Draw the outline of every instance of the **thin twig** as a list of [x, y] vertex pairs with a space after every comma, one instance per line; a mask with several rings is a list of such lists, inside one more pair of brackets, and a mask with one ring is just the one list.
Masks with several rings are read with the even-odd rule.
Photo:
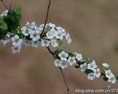
[[7, 1], [9, 4], [9, 10], [13, 9], [12, 8], [12, 2], [11, 4], [10, 0], [7, 0]]
[[[69, 92], [70, 90], [66, 80], [65, 75], [62, 69], [59, 67], [59, 69], [62, 75], [64, 81], [65, 87], [66, 85], [67, 94], [69, 94]], [[51, 50], [48, 46], [47, 48], [48, 52], [52, 55], [55, 60], [55, 56], [53, 51], [51, 51]]]
[[70, 89], [69, 88], [66, 80], [65, 75], [62, 69], [59, 67], [60, 70], [65, 84], [66, 86], [67, 94], [69, 94]]
[[49, 0], [48, 6], [47, 7], [46, 18], [45, 17], [44, 27], [41, 34], [42, 35], [45, 30], [46, 25], [48, 21], [49, 14], [51, 3], [52, 0]]
[[10, 10], [5, 3], [4, 0], [1, 0], [2, 3], [7, 10]]
[[54, 54], [49, 47], [47, 47], [48, 52], [52, 55], [55, 60], [55, 58]]
[[[44, 24], [44, 27], [42, 31], [41, 35], [41, 37], [44, 31], [45, 31], [46, 25], [48, 21], [49, 11], [50, 11], [51, 1], [53, 0], [49, 0], [49, 2], [47, 8], [46, 16]], [[68, 86], [67, 82], [65, 78], [65, 75], [61, 68], [59, 67], [61, 73], [64, 81], [65, 87], [66, 85], [67, 94], [69, 94], [69, 90], [70, 90]], [[50, 51], [52, 50], [48, 47], [46, 47], [48, 51], [53, 57], [55, 60], [55, 56], [53, 51]]]

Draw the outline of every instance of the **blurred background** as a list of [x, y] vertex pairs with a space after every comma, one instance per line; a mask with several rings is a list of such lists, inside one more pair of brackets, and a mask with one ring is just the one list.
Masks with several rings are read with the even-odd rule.
[[[61, 48], [68, 51], [82, 53], [84, 56], [92, 58], [96, 60], [100, 68], [101, 64], [106, 62], [110, 64], [110, 68], [113, 70], [114, 74], [118, 75], [118, 19], [118, 0], [53, 0], [50, 11], [49, 22], [52, 22], [59, 26], [63, 27], [69, 32], [72, 37], [73, 41], [70, 45], [64, 44]], [[53, 59], [46, 49], [41, 47], [35, 49], [31, 47], [32, 48], [23, 47], [21, 53], [17, 54], [12, 54], [11, 52], [10, 45], [3, 47], [1, 44], [0, 49], [0, 94], [66, 94], [65, 85], [64, 85], [62, 76], [59, 70], [55, 67], [53, 63]], [[39, 25], [44, 22], [45, 16], [48, 0], [10, 0], [12, 3], [12, 7], [14, 8], [18, 6], [23, 8], [23, 16], [22, 25], [24, 25], [26, 21], [30, 22], [34, 21]], [[63, 71], [65, 72], [67, 81], [71, 90], [71, 94], [76, 94], [74, 89], [81, 88], [79, 89], [96, 88], [102, 88], [106, 89], [109, 84], [101, 79], [97, 79], [93, 81], [88, 81], [86, 75], [82, 73], [79, 69], [75, 69], [74, 66], [66, 69]], [[0, 2], [0, 13], [5, 9]], [[116, 84], [111, 86], [111, 88], [118, 88], [118, 84]]]

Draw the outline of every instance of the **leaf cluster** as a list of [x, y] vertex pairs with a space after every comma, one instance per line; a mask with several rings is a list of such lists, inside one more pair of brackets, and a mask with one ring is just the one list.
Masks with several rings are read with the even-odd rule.
[[7, 33], [9, 32], [15, 34], [19, 33], [20, 23], [22, 17], [21, 14], [21, 8], [17, 8], [15, 9], [9, 10], [7, 14], [8, 15], [6, 15], [2, 17], [0, 17], [0, 39], [4, 39]]

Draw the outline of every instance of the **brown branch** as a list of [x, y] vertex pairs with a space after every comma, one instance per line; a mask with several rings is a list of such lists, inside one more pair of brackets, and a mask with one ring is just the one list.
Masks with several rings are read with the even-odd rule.
[[[66, 85], [67, 94], [69, 94], [69, 92], [70, 90], [66, 80], [65, 75], [62, 69], [62, 68], [59, 67], [59, 69], [62, 75], [64, 81], [65, 87]], [[55, 56], [53, 51], [51, 51], [51, 50], [48, 46], [47, 48], [48, 52], [52, 55], [55, 60]]]
[[[49, 0], [49, 2], [47, 8], [46, 17], [45, 18], [44, 25], [41, 35], [41, 37], [44, 31], [45, 31], [46, 25], [48, 21], [49, 11], [50, 11], [51, 1], [53, 0]], [[67, 82], [65, 78], [65, 75], [62, 69], [59, 67], [61, 73], [66, 87], [67, 93], [68, 94], [69, 94], [69, 90], [70, 90], [68, 86]], [[52, 50], [48, 47], [46, 47], [48, 51], [53, 57], [55, 60], [55, 56], [53, 51], [50, 51]]]
[[5, 0], [0, 0], [4, 6], [7, 10], [10, 10], [10, 8], [8, 8], [4, 1]]
[[49, 13], [51, 5], [51, 1], [53, 0], [49, 0], [49, 2], [47, 8], [46, 17], [45, 18], [44, 27], [42, 31], [41, 35], [42, 37], [42, 35], [45, 30], [46, 25], [48, 21]]
[[66, 80], [65, 75], [62, 69], [59, 67], [61, 73], [66, 87], [67, 93], [68, 94], [69, 94], [70, 89], [69, 88]]

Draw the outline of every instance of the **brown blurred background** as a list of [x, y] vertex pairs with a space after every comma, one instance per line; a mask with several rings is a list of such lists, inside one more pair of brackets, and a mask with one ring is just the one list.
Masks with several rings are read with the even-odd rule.
[[[88, 57], [95, 59], [101, 68], [101, 64], [106, 62], [110, 64], [112, 70], [113, 70], [114, 74], [118, 75], [118, 38], [118, 0], [52, 0], [51, 10], [50, 12], [49, 21], [54, 23], [65, 28], [70, 34], [73, 40], [72, 44], [68, 45], [66, 43], [61, 47], [65, 50], [73, 52], [79, 52], [83, 54]], [[12, 54], [11, 52], [10, 45], [3, 47], [1, 44], [0, 49], [0, 94], [66, 94], [66, 92], [62, 77], [59, 70], [55, 67], [53, 63], [53, 59], [46, 49], [41, 47], [35, 49], [31, 47], [32, 48], [23, 47], [21, 54]], [[18, 6], [23, 8], [23, 15], [22, 26], [27, 21], [34, 21], [39, 25], [44, 22], [47, 4], [48, 4], [48, 0], [11, 0], [12, 4], [12, 8]], [[68, 68], [64, 70], [69, 86], [71, 89], [71, 94], [76, 94], [75, 91], [76, 88], [107, 88], [108, 84], [101, 79], [97, 79], [93, 81], [87, 80], [86, 75], [80, 72], [80, 70], [74, 68], [74, 66]], [[5, 9], [0, 2], [0, 13]], [[112, 88], [118, 88], [117, 84], [113, 85], [112, 84]]]

